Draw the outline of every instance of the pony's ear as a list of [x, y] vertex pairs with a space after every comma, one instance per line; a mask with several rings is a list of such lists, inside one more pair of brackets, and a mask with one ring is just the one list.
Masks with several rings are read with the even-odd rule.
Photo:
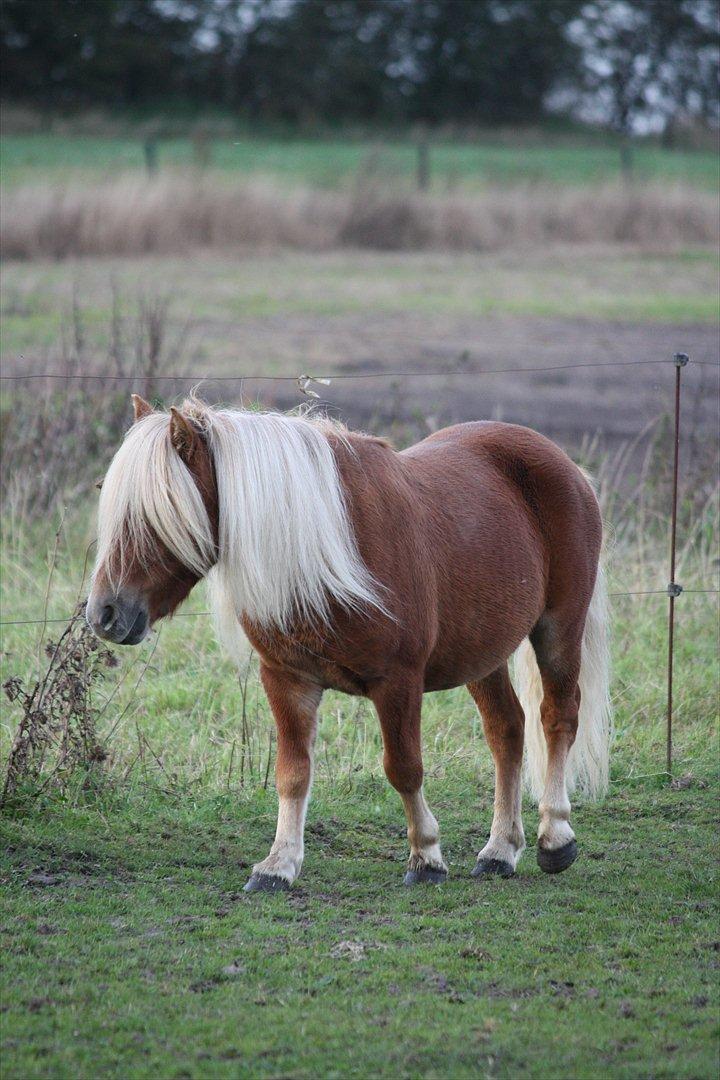
[[185, 463], [190, 463], [199, 445], [199, 436], [193, 424], [175, 407], [171, 407], [170, 414], [170, 436], [172, 445]]
[[132, 394], [131, 397], [133, 405], [134, 415], [134, 423], [146, 416], [153, 412], [152, 406], [140, 396], [136, 394]]

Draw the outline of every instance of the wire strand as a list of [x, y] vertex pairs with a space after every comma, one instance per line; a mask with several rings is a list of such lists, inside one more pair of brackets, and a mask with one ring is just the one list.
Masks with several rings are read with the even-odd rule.
[[[0, 621], [0, 627], [31, 625], [40, 625], [56, 623], [66, 623], [70, 621], [71, 615], [63, 618], [35, 619]], [[617, 591], [608, 593], [609, 598], [644, 596], [656, 595], [668, 597], [667, 589], [651, 590]], [[720, 589], [714, 588], [683, 588], [682, 594], [720, 594]], [[212, 616], [212, 611], [198, 611], [196, 612], [179, 612], [171, 617], [175, 618], [206, 616]]]
[[[180, 375], [160, 373], [148, 376], [141, 373], [117, 374], [42, 372], [0, 374], [0, 380], [11, 381], [50, 379], [69, 380], [89, 380], [119, 382], [148, 380], [154, 382], [166, 381], [183, 382], [227, 382], [268, 381], [297, 382], [306, 377], [312, 381], [321, 379], [338, 380], [396, 378], [425, 378], [435, 376], [473, 376], [527, 373], [539, 373], [583, 369], [643, 366], [658, 364], [675, 364], [673, 359], [599, 361], [531, 367], [508, 367], [492, 369], [463, 368], [454, 370], [432, 369], [422, 371], [346, 372], [310, 375], [303, 373], [299, 375], [270, 375], [262, 373], [254, 373], [239, 375], [187, 374]], [[692, 361], [696, 365], [720, 368], [720, 362], [708, 361]]]
[[[345, 373], [309, 376], [250, 374], [234, 376], [196, 375], [167, 375], [160, 374], [152, 376], [153, 381], [223, 382], [268, 381], [299, 382], [304, 378], [314, 381], [323, 379], [336, 380], [379, 378], [414, 378], [438, 376], [469, 376], [560, 371], [565, 370], [624, 367], [657, 364], [675, 364], [674, 358], [644, 360], [598, 361], [535, 367], [518, 367], [494, 369], [479, 369], [404, 371]], [[89, 373], [30, 372], [32, 373], [1, 374], [0, 379], [6, 381], [49, 379], [79, 379], [105, 381], [130, 381], [147, 377], [139, 374], [108, 375]], [[13, 620], [0, 621], [0, 627], [67, 623], [71, 617], [65, 618]], [[610, 592], [609, 597], [668, 595], [666, 589]], [[720, 589], [684, 589], [683, 593], [708, 594], [718, 594]], [[176, 617], [209, 616], [211, 612], [179, 612]], [[695, 364], [720, 368], [720, 364], [713, 361], [694, 361]]]

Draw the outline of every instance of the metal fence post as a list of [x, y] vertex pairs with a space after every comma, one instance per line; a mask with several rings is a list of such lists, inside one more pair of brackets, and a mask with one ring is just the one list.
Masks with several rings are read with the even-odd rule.
[[675, 581], [677, 519], [680, 425], [681, 373], [689, 361], [688, 354], [676, 353], [674, 359], [676, 369], [674, 425], [674, 450], [671, 520], [670, 566], [669, 582], [667, 589], [669, 600], [668, 623], [667, 711], [666, 760], [668, 778], [672, 780], [673, 746], [673, 685], [674, 615], [675, 601], [682, 591], [682, 586]]

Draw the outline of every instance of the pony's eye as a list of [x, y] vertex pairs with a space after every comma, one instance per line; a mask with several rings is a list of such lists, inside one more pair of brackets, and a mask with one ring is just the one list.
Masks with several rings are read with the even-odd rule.
[[101, 490], [103, 485], [104, 479], [105, 478], [101, 478], [96, 481], [94, 485], [96, 489]]

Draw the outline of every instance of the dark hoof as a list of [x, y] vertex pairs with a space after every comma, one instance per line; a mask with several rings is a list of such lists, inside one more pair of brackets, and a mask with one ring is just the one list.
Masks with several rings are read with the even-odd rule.
[[475, 878], [483, 878], [494, 875], [504, 878], [509, 878], [515, 875], [515, 870], [511, 864], [503, 860], [496, 859], [478, 858], [475, 866], [471, 872], [471, 876]]
[[537, 846], [537, 863], [543, 871], [550, 874], [560, 873], [568, 868], [577, 858], [577, 847], [576, 840], [572, 839], [560, 849], [550, 850]]
[[250, 893], [261, 891], [270, 892], [282, 892], [290, 890], [290, 884], [285, 878], [273, 875], [254, 872], [244, 887], [243, 891]]
[[446, 881], [447, 877], [447, 870], [427, 866], [407, 871], [403, 882], [405, 886], [410, 886], [422, 883], [440, 884]]

